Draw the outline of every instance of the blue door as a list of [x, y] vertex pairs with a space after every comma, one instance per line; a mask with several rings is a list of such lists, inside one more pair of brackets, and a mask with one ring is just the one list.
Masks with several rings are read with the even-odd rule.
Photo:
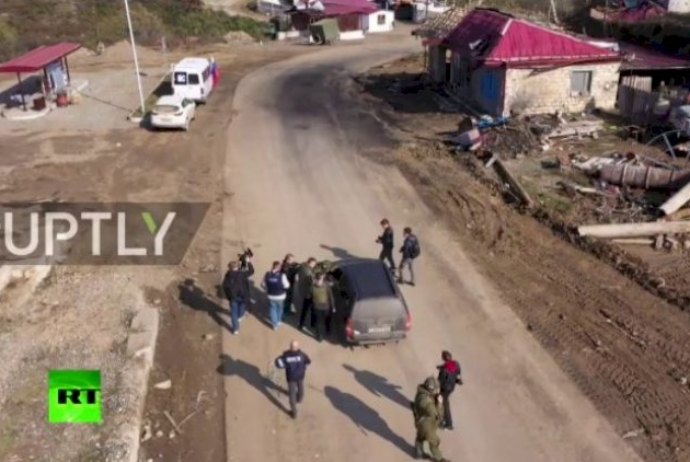
[[500, 85], [501, 81], [499, 71], [494, 69], [485, 69], [482, 78], [482, 82], [481, 86], [482, 90], [482, 96], [485, 101], [490, 103], [494, 103], [498, 102], [500, 95]]

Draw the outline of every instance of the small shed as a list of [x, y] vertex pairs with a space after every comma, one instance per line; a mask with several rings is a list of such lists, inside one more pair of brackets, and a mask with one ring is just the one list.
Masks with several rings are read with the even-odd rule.
[[310, 25], [310, 31], [315, 42], [319, 44], [330, 44], [338, 39], [340, 33], [337, 20], [330, 18], [324, 18]]
[[394, 27], [395, 15], [394, 11], [380, 10], [367, 14], [369, 15], [362, 15], [363, 29], [368, 33], [380, 33], [392, 31]]
[[81, 44], [65, 42], [52, 45], [42, 46], [10, 60], [0, 65], [0, 73], [15, 73], [17, 77], [23, 106], [26, 111], [26, 101], [22, 87], [22, 75], [32, 73], [43, 72], [43, 93], [47, 95], [56, 93], [69, 86], [71, 79], [67, 60], [67, 56], [81, 48]]

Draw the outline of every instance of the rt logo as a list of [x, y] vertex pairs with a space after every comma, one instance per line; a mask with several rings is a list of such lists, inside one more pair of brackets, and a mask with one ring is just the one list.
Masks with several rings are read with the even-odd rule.
[[53, 423], [101, 423], [101, 374], [99, 370], [50, 370], [48, 374], [48, 422]]

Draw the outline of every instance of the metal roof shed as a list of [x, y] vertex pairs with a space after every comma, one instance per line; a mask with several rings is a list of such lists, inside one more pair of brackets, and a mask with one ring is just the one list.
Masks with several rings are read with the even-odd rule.
[[[51, 64], [59, 61], [64, 63], [68, 79], [70, 79], [68, 66], [66, 56], [81, 48], [81, 44], [77, 43], [64, 42], [59, 44], [41, 46], [22, 55], [0, 64], [0, 73], [16, 73], [18, 78], [19, 86], [22, 83], [21, 74], [24, 73], [38, 72], [43, 70], [45, 75], [45, 68]], [[26, 111], [26, 103], [22, 94], [22, 103]]]

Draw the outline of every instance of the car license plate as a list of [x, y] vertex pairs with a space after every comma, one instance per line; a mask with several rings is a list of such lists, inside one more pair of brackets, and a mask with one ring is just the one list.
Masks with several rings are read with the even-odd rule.
[[391, 326], [378, 326], [376, 327], [370, 327], [368, 330], [369, 333], [387, 333], [391, 331]]

